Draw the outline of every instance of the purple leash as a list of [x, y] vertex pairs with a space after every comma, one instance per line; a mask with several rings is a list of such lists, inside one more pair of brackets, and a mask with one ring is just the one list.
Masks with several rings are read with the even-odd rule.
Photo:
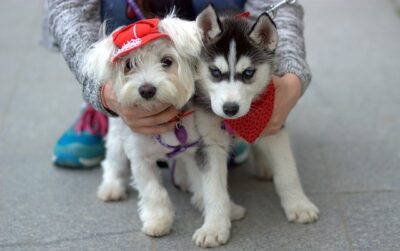
[[187, 132], [183, 125], [182, 126], [179, 122], [176, 124], [175, 131], [175, 135], [178, 140], [180, 144], [175, 146], [168, 144], [162, 141], [161, 136], [159, 135], [154, 136], [154, 138], [158, 143], [167, 148], [172, 149], [172, 151], [166, 154], [166, 158], [172, 159], [171, 174], [171, 179], [174, 185], [177, 187], [175, 180], [176, 159], [175, 158], [178, 154], [182, 153], [188, 149], [189, 148], [194, 147], [200, 144], [201, 142], [201, 138], [196, 141], [188, 144], [187, 141], [188, 137]]
[[132, 9], [138, 19], [143, 19], [145, 18], [142, 12], [137, 4], [134, 0], [127, 0], [127, 2], [128, 6]]

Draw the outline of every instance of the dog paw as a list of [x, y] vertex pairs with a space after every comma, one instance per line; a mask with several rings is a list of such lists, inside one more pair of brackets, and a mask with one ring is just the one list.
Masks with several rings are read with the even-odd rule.
[[111, 181], [109, 182], [104, 182], [99, 186], [97, 195], [101, 200], [106, 201], [113, 201], [122, 200], [126, 198], [127, 196], [126, 189], [123, 184], [119, 181]]
[[283, 206], [287, 219], [291, 222], [300, 223], [312, 223], [318, 220], [319, 216], [319, 211], [317, 207], [307, 198], [304, 198], [300, 200], [295, 200], [288, 203], [285, 203]]
[[273, 179], [273, 175], [271, 170], [268, 165], [269, 164], [263, 163], [258, 163], [260, 164], [256, 165], [256, 174], [255, 174], [257, 179], [264, 181], [272, 181]]
[[236, 204], [232, 201], [231, 200], [230, 217], [231, 221], [235, 221], [243, 219], [245, 215], [246, 211], [247, 210], [243, 207], [237, 204]]
[[173, 222], [174, 216], [174, 212], [172, 208], [167, 205], [155, 205], [154, 205], [143, 208], [140, 209], [140, 217], [143, 223], [142, 231], [146, 234], [150, 236], [162, 236], [168, 234], [171, 230]]
[[164, 220], [151, 220], [143, 223], [142, 231], [146, 234], [153, 237], [162, 236], [168, 234], [171, 230], [171, 222], [167, 220], [163, 221]]
[[192, 238], [196, 245], [200, 247], [205, 248], [216, 247], [224, 244], [228, 241], [230, 233], [229, 228], [230, 227], [217, 227], [203, 226], [195, 232]]
[[182, 165], [178, 163], [175, 168], [174, 172], [172, 172], [174, 184], [174, 186], [181, 190], [185, 192], [188, 191], [189, 191], [190, 188], [188, 179], [186, 171], [184, 166], [180, 166]]

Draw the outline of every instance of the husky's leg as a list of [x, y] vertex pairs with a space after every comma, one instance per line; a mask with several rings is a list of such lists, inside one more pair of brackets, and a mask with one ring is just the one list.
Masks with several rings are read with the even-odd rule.
[[[198, 164], [194, 160], [194, 158], [185, 158], [182, 162], [185, 164], [180, 167], [185, 168], [184, 172], [187, 179], [186, 183], [189, 191], [193, 193], [191, 200], [191, 203], [198, 208], [199, 212], [204, 210], [204, 202], [202, 185], [200, 177], [202, 175], [199, 169]], [[230, 217], [231, 221], [235, 221], [244, 218], [246, 212], [245, 208], [237, 204], [231, 199], [230, 206]]]
[[319, 210], [309, 199], [304, 193], [301, 184], [297, 170], [296, 165], [290, 145], [288, 135], [285, 129], [283, 129], [275, 134], [265, 138], [261, 139], [257, 142], [259, 148], [263, 150], [270, 161], [272, 170], [274, 183], [278, 194], [280, 198], [282, 206], [289, 221], [300, 223], [308, 223], [316, 221], [318, 218]]
[[203, 147], [202, 151], [205, 159], [204, 165], [200, 167], [200, 173], [201, 185], [204, 202], [204, 224], [193, 234], [193, 239], [196, 244], [201, 247], [214, 247], [225, 244], [228, 240], [230, 235], [231, 220], [230, 219], [230, 200], [227, 189], [227, 154], [226, 150], [219, 146], [215, 145], [210, 145]]

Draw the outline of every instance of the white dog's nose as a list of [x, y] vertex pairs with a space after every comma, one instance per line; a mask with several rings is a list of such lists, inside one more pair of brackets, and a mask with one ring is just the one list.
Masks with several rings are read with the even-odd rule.
[[231, 117], [235, 115], [236, 115], [239, 110], [239, 105], [237, 103], [233, 102], [228, 102], [223, 105], [223, 110], [225, 114]]
[[145, 99], [149, 99], [153, 97], [154, 97], [155, 94], [157, 89], [152, 85], [147, 83], [138, 88], [139, 94]]

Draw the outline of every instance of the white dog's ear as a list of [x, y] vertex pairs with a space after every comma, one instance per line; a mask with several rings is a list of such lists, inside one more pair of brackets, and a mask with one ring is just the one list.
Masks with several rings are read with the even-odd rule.
[[159, 26], [160, 31], [165, 33], [169, 35], [169, 37], [180, 55], [186, 58], [197, 57], [199, 56], [202, 46], [201, 37], [199, 32], [194, 22], [183, 20], [176, 17], [174, 13], [172, 13], [160, 21]]
[[278, 40], [278, 36], [277, 31], [275, 24], [272, 20], [268, 14], [264, 13], [260, 15], [251, 29], [249, 33], [249, 37], [257, 44], [267, 48], [268, 49], [272, 51], [276, 48]]
[[112, 69], [114, 65], [111, 61], [112, 56], [113, 56], [117, 49], [117, 46], [113, 42], [112, 36], [110, 35], [92, 45], [88, 50], [83, 61], [83, 73], [90, 77], [99, 81], [103, 81], [109, 78], [111, 74]]
[[203, 33], [202, 36], [205, 41], [208, 41], [213, 39], [222, 33], [222, 25], [220, 20], [213, 5], [211, 4], [210, 4], [197, 16], [196, 21], [197, 26], [201, 29], [202, 33]]

